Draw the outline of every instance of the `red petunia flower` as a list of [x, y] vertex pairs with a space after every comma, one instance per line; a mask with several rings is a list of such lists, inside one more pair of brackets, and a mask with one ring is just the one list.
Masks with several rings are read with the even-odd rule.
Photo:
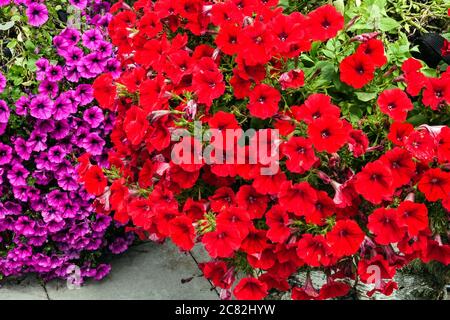
[[194, 245], [195, 235], [195, 231], [193, 226], [192, 221], [189, 217], [185, 216], [178, 216], [170, 221], [169, 230], [169, 234], [172, 240], [180, 249], [184, 251], [188, 251], [192, 249]]
[[302, 174], [310, 169], [318, 160], [312, 147], [311, 143], [308, 139], [301, 137], [293, 137], [281, 145], [281, 152], [287, 157], [286, 164], [288, 170], [294, 173], [298, 173]]
[[[395, 266], [390, 266], [388, 262], [381, 254], [377, 254], [377, 255], [369, 259], [361, 259], [358, 264], [358, 274], [361, 280], [365, 283], [373, 284], [377, 285], [376, 281], [377, 282], [383, 279], [391, 279], [395, 276], [396, 272]], [[374, 273], [379, 270], [379, 273], [376, 274]], [[379, 276], [379, 279], [376, 277]]]
[[141, 108], [133, 106], [126, 113], [123, 126], [127, 137], [133, 145], [138, 145], [142, 142], [146, 135], [147, 131], [149, 127], [149, 123], [146, 117], [145, 113]]
[[212, 71], [208, 69], [201, 69], [193, 74], [192, 85], [198, 98], [198, 102], [205, 105], [209, 107], [212, 105], [213, 100], [220, 97], [225, 91], [225, 84], [223, 81], [223, 74], [218, 70], [216, 65], [214, 61], [210, 58], [202, 58], [200, 61], [206, 65], [210, 64], [215, 66], [216, 70]]
[[295, 214], [300, 216], [307, 212], [313, 211], [315, 207], [314, 204], [317, 199], [317, 193], [315, 189], [307, 182], [302, 182], [293, 185], [292, 181], [288, 181], [282, 184], [279, 195], [279, 203], [284, 210], [295, 213]]
[[448, 198], [450, 194], [450, 173], [445, 172], [438, 168], [433, 168], [425, 172], [422, 177], [418, 184], [418, 189], [425, 194], [428, 201], [436, 201]]
[[429, 225], [428, 218], [428, 211], [427, 207], [423, 204], [419, 203], [415, 203], [411, 201], [404, 201], [398, 206], [399, 220], [401, 225], [406, 227], [409, 235], [413, 237], [418, 235], [420, 231], [427, 229]]
[[338, 151], [348, 140], [348, 129], [347, 131], [344, 125], [344, 122], [339, 119], [332, 117], [323, 117], [319, 119], [312, 122], [308, 127], [308, 134], [314, 147], [319, 151], [325, 151], [329, 153], [333, 153]]
[[309, 124], [316, 120], [317, 120], [326, 116], [334, 118], [339, 118], [341, 113], [339, 107], [333, 104], [332, 104], [330, 96], [323, 94], [312, 94], [307, 98], [302, 106], [294, 106], [290, 108], [295, 118], [299, 121], [303, 121]]
[[222, 225], [227, 226], [231, 226], [237, 230], [242, 238], [246, 238], [250, 230], [253, 225], [248, 211], [238, 207], [233, 207], [224, 210], [217, 215], [216, 219], [216, 223], [218, 226]]
[[450, 162], [450, 128], [446, 126], [441, 129], [441, 130], [437, 138], [438, 150], [438, 158], [440, 163]]
[[419, 72], [422, 67], [422, 63], [420, 61], [413, 58], [409, 58], [404, 61], [401, 68], [404, 73], [404, 76], [407, 87], [406, 92], [412, 96], [417, 96], [420, 92], [427, 82], [427, 77], [423, 73]]
[[433, 240], [428, 240], [426, 251], [422, 259], [424, 261], [423, 262], [427, 263], [433, 260], [436, 261], [440, 262], [446, 266], [450, 264], [450, 245], [446, 244], [442, 244], [437, 241]]
[[406, 120], [408, 111], [413, 110], [413, 105], [411, 101], [406, 94], [400, 89], [396, 88], [383, 91], [380, 95], [377, 101], [379, 107], [381, 111], [389, 116], [396, 121], [402, 121]]
[[202, 240], [206, 250], [212, 258], [229, 258], [233, 256], [235, 252], [239, 249], [242, 241], [243, 240], [239, 232], [235, 227], [222, 225], [214, 231], [204, 234]]
[[221, 261], [210, 261], [212, 262], [199, 263], [199, 267], [202, 272], [204, 276], [212, 282], [214, 286], [219, 287], [223, 289], [229, 289], [234, 281], [234, 276], [231, 269], [228, 268], [225, 262]]
[[240, 280], [240, 281], [234, 289], [233, 292], [236, 298], [240, 300], [260, 300], [267, 296], [268, 293], [266, 284], [258, 279], [252, 277], [248, 277]]
[[84, 186], [87, 192], [94, 195], [99, 196], [104, 193], [105, 189], [107, 185], [107, 180], [104, 175], [102, 169], [98, 166], [94, 165], [87, 169], [87, 170], [83, 178], [84, 182]]
[[404, 146], [406, 138], [407, 137], [408, 137], [410, 133], [414, 131], [414, 127], [410, 124], [406, 123], [395, 122], [391, 124], [388, 136], [387, 136], [390, 141], [396, 145], [400, 146]]
[[343, 29], [344, 25], [344, 18], [341, 13], [338, 12], [334, 6], [330, 5], [325, 5], [316, 9], [308, 14], [308, 18], [309, 28], [310, 35], [313, 40], [324, 41], [335, 37], [339, 31]]
[[94, 97], [98, 102], [101, 107], [114, 111], [113, 107], [116, 99], [117, 93], [117, 89], [113, 82], [113, 77], [109, 74], [104, 74], [95, 79], [93, 85]]
[[266, 195], [259, 194], [252, 186], [247, 185], [243, 185], [239, 190], [236, 195], [236, 201], [238, 206], [248, 211], [250, 215], [251, 219], [261, 218], [266, 210], [268, 202], [268, 199]]
[[251, 91], [251, 86], [252, 82], [243, 78], [238, 74], [235, 73], [231, 79], [230, 80], [230, 84], [232, 85], [233, 89], [234, 96], [238, 99], [242, 99], [250, 95]]
[[225, 54], [232, 55], [236, 54], [239, 52], [241, 44], [238, 41], [239, 34], [243, 30], [238, 26], [231, 23], [226, 24], [222, 25], [215, 40], [217, 47], [221, 49]]
[[195, 221], [203, 219], [206, 212], [206, 202], [205, 200], [201, 201], [196, 201], [191, 198], [188, 198], [184, 204], [182, 212]]
[[271, 56], [271, 49], [273, 46], [273, 33], [269, 31], [261, 21], [255, 20], [254, 24], [250, 24], [242, 29], [241, 30], [238, 36], [238, 41], [240, 45], [240, 50], [238, 55], [245, 61], [245, 63], [252, 66], [260, 64], [265, 64], [270, 60]]
[[352, 153], [354, 157], [359, 157], [365, 154], [367, 150], [369, 145], [369, 141], [367, 135], [361, 130], [357, 130], [353, 129], [349, 131], [348, 146], [349, 149]]
[[304, 84], [304, 73], [302, 70], [298, 69], [299, 70], [291, 70], [288, 72], [282, 74], [279, 79], [280, 84], [282, 88], [282, 90], [285, 90], [291, 88], [296, 89], [303, 86]]
[[213, 195], [209, 197], [211, 209], [215, 212], [220, 212], [235, 205], [236, 204], [235, 199], [235, 194], [233, 190], [231, 188], [227, 187], [222, 187], [217, 189]]
[[450, 104], [450, 88], [449, 79], [443, 76], [440, 78], [429, 78], [426, 83], [424, 92], [423, 93], [422, 101], [425, 106], [429, 106], [433, 110], [437, 110], [441, 106], [448, 104]]
[[415, 173], [416, 166], [412, 158], [411, 154], [407, 151], [403, 149], [397, 147], [385, 153], [380, 159], [384, 163], [385, 163], [390, 170], [392, 174], [393, 180], [393, 187], [397, 188], [408, 183], [414, 175]]
[[300, 240], [298, 241], [297, 252], [298, 257], [302, 259], [306, 264], [313, 267], [317, 267], [324, 266], [328, 265], [330, 261], [331, 249], [327, 241], [324, 236], [320, 235], [314, 236], [310, 234], [304, 234]]
[[286, 174], [280, 170], [278, 173], [271, 175], [260, 175], [254, 178], [252, 185], [255, 190], [259, 193], [265, 195], [276, 195], [279, 191], [282, 184], [287, 181]]
[[364, 239], [365, 235], [359, 226], [356, 222], [352, 220], [347, 219], [345, 220], [339, 220], [335, 225], [331, 231], [326, 235], [328, 241], [332, 249], [333, 254], [339, 257], [352, 255], [356, 253], [359, 249], [361, 244]]
[[252, 116], [262, 119], [266, 119], [271, 117], [275, 115], [278, 111], [279, 106], [278, 105], [281, 99], [280, 92], [276, 89], [272, 87], [265, 84], [261, 84], [256, 86], [250, 93], [250, 100], [248, 106], [247, 106]]
[[278, 243], [282, 243], [287, 240], [291, 233], [290, 228], [286, 225], [288, 225], [289, 219], [288, 215], [284, 209], [280, 205], [275, 205], [265, 215], [266, 219], [266, 223], [269, 227], [269, 230], [267, 232], [267, 237], [273, 242]]
[[413, 157], [426, 162], [431, 162], [434, 158], [436, 154], [436, 140], [428, 130], [424, 129], [419, 129], [413, 131], [404, 139], [405, 147], [412, 155]]
[[375, 66], [365, 55], [361, 54], [353, 54], [343, 59], [340, 65], [340, 80], [356, 89], [360, 89], [370, 82], [374, 77]]
[[349, 284], [341, 282], [333, 281], [329, 281], [319, 290], [319, 294], [318, 298], [319, 300], [323, 300], [346, 296], [349, 292], [351, 290], [351, 286]]
[[260, 254], [263, 250], [267, 248], [268, 244], [265, 230], [259, 230], [255, 228], [252, 228], [248, 234], [243, 240], [241, 244], [241, 248], [240, 249], [248, 254]]
[[387, 63], [387, 59], [385, 55], [383, 41], [376, 39], [371, 39], [367, 41], [362, 43], [357, 49], [356, 53], [359, 54], [365, 55], [367, 59], [373, 63], [375, 67], [381, 67]]
[[314, 210], [310, 211], [304, 212], [306, 222], [315, 224], [320, 225], [324, 225], [326, 222], [326, 218], [334, 214], [336, 209], [333, 201], [328, 195], [325, 191], [316, 191], [317, 199], [314, 203]]
[[378, 159], [377, 161], [369, 163], [356, 175], [354, 185], [356, 192], [363, 196], [367, 200], [374, 204], [378, 204], [385, 200], [390, 200], [394, 192], [393, 183], [393, 178], [392, 173], [388, 166]]
[[371, 232], [375, 235], [375, 241], [379, 244], [386, 245], [399, 242], [403, 237], [405, 233], [404, 229], [401, 224], [398, 212], [394, 209], [378, 208], [369, 216], [368, 223], [368, 227]]

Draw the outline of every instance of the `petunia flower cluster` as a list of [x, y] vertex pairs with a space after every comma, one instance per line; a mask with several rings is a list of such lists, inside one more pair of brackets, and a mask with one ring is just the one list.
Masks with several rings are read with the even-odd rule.
[[[89, 80], [107, 71], [117, 78], [119, 71], [119, 62], [114, 57], [114, 50], [108, 39], [105, 27], [111, 17], [108, 13], [109, 3], [101, 1], [89, 2], [77, 2], [85, 18], [80, 29], [72, 26], [61, 30], [55, 30], [53, 45], [56, 51], [54, 56], [42, 57], [36, 61], [35, 78], [38, 82], [37, 88], [24, 89], [24, 95], [12, 102], [6, 94], [10, 85], [4, 76], [0, 74], [0, 93], [6, 89], [0, 103], [0, 275], [8, 277], [34, 273], [46, 279], [70, 277], [75, 267], [80, 267], [80, 284], [87, 278], [101, 279], [109, 273], [111, 267], [98, 259], [108, 252], [117, 254], [125, 251], [134, 239], [134, 235], [124, 233], [122, 226], [107, 216], [97, 216], [92, 205], [93, 196], [86, 192], [78, 180], [76, 157], [86, 152], [90, 153], [97, 164], [103, 167], [107, 167], [107, 136], [113, 128], [114, 116], [95, 105], [92, 85]], [[39, 25], [47, 19], [34, 20], [34, 10], [44, 9], [44, 3], [23, 2], [28, 8], [29, 24]]]
[[[116, 80], [109, 72], [97, 77], [93, 85], [93, 95], [103, 109], [117, 113], [111, 137], [113, 148], [108, 157], [110, 167], [104, 171], [88, 153], [81, 157], [79, 171], [86, 190], [97, 196], [96, 207], [100, 214], [111, 213], [115, 221], [128, 224], [143, 239], [158, 241], [170, 239], [184, 252], [201, 243], [212, 260], [200, 264], [204, 275], [221, 291], [222, 298], [263, 299], [272, 291], [290, 292], [292, 299], [328, 299], [349, 295], [358, 281], [374, 285], [368, 296], [377, 292], [389, 295], [398, 287], [393, 280], [396, 271], [415, 259], [450, 264], [448, 221], [450, 186], [449, 128], [445, 126], [414, 126], [406, 121], [410, 110], [431, 108], [436, 114], [449, 109], [449, 71], [442, 72], [438, 78], [429, 78], [422, 73], [420, 61], [410, 59], [403, 62], [401, 77], [394, 78], [384, 43], [377, 32], [350, 36], [342, 14], [329, 4], [304, 15], [298, 12], [285, 15], [277, 0], [228, 0], [220, 2], [197, 0], [139, 0], [131, 7], [121, 1], [110, 10], [115, 14], [108, 27], [113, 44], [117, 47], [124, 71]], [[390, 78], [389, 86], [379, 94], [374, 114], [354, 122], [346, 109], [347, 95], [329, 93], [330, 83], [317, 85], [316, 78], [323, 70], [305, 73], [304, 61], [317, 54], [318, 47], [341, 36], [352, 53], [348, 56], [329, 59], [337, 71], [339, 84], [352, 95], [378, 78]], [[194, 121], [202, 122], [203, 128], [221, 131], [255, 129], [254, 136], [242, 144], [239, 134], [231, 144], [212, 139], [204, 142], [193, 135], [174, 140], [172, 134], [178, 129], [194, 130]], [[266, 164], [258, 156], [248, 152], [263, 134], [276, 131], [281, 135], [261, 147], [279, 146], [281, 168], [269, 175], [261, 173]], [[208, 162], [197, 150], [202, 146], [213, 146], [217, 154], [243, 150], [248, 162]], [[291, 281], [298, 271], [322, 271], [328, 282], [320, 288], [315, 288], [309, 276], [302, 287]], [[190, 162], [179, 162], [172, 152], [188, 143], [194, 147], [187, 152]], [[237, 273], [246, 273], [235, 287]], [[377, 131], [368, 130], [371, 124]]]

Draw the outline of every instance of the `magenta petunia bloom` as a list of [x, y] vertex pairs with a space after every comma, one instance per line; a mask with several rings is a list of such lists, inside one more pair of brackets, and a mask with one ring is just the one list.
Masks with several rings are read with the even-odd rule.
[[47, 68], [46, 73], [46, 79], [51, 82], [57, 82], [61, 80], [63, 77], [62, 67], [55, 65], [51, 65]]
[[48, 19], [48, 12], [47, 7], [43, 4], [33, 2], [29, 4], [26, 13], [30, 25], [37, 27], [43, 25]]
[[4, 90], [6, 86], [6, 79], [4, 75], [0, 72], [0, 92], [1, 94]]
[[2, 143], [0, 143], [0, 165], [8, 164], [11, 161], [12, 157], [12, 148], [9, 146]]
[[97, 29], [93, 29], [86, 31], [82, 36], [82, 42], [85, 47], [89, 49], [94, 50], [99, 46], [102, 41], [103, 43], [103, 37], [101, 31]]
[[75, 93], [80, 106], [84, 106], [88, 104], [94, 100], [93, 91], [93, 87], [89, 84], [82, 84], [77, 86]]
[[8, 106], [4, 100], [0, 100], [0, 123], [6, 124], [8, 122], [10, 114], [10, 110]]
[[90, 128], [97, 128], [104, 120], [104, 116], [102, 110], [98, 107], [95, 106], [91, 108], [84, 111], [83, 115], [83, 119], [92, 127]]
[[92, 154], [93, 155], [100, 155], [102, 152], [105, 142], [97, 133], [89, 133], [83, 141], [83, 146], [86, 150], [88, 152]]
[[29, 175], [29, 171], [25, 169], [25, 167], [20, 164], [16, 164], [14, 165], [13, 165], [11, 170], [8, 171], [7, 177], [11, 185], [16, 186], [27, 185], [27, 183], [26, 179]]
[[66, 155], [66, 151], [61, 147], [57, 145], [52, 147], [48, 150], [48, 157], [51, 162], [57, 163], [61, 163], [65, 157]]
[[31, 100], [30, 107], [30, 115], [38, 119], [48, 119], [53, 115], [54, 111], [54, 104], [52, 100], [47, 96], [43, 95], [39, 95], [37, 96]]
[[9, 5], [11, 2], [11, 0], [0, 0], [0, 7]]
[[85, 9], [87, 5], [87, 0], [69, 0], [69, 3], [73, 6], [81, 10]]

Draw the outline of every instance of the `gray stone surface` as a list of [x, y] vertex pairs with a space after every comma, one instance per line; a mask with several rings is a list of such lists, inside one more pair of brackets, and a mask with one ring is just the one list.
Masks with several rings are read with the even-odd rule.
[[28, 277], [20, 281], [9, 281], [0, 287], [0, 300], [47, 300], [46, 292], [43, 285], [39, 283], [37, 279], [33, 277]]
[[202, 277], [201, 273], [190, 254], [181, 254], [176, 247], [168, 243], [161, 245], [153, 243], [147, 243], [132, 248], [124, 255], [112, 261], [112, 272], [101, 282], [90, 281], [79, 289], [68, 289], [65, 282], [53, 281], [46, 285], [47, 292], [50, 299], [86, 299], [90, 300], [105, 299], [178, 299], [189, 300], [198, 299], [202, 300], [213, 299], [218, 299], [217, 294], [208, 281]]

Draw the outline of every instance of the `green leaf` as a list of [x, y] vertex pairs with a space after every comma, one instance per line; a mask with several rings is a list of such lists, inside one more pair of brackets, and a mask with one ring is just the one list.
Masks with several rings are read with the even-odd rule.
[[391, 18], [387, 17], [382, 17], [379, 22], [380, 30], [386, 32], [390, 31], [394, 29], [398, 29], [400, 26], [400, 24], [395, 20]]
[[377, 93], [363, 92], [355, 92], [355, 94], [359, 100], [363, 102], [367, 102], [372, 100], [376, 98], [377, 97]]
[[9, 21], [3, 24], [0, 24], [0, 31], [4, 31], [8, 30], [13, 27], [15, 23], [13, 22], [15, 21]]
[[336, 0], [334, 1], [333, 2], [333, 3], [337, 10], [343, 14], [344, 14], [345, 10], [345, 5], [343, 0]]

